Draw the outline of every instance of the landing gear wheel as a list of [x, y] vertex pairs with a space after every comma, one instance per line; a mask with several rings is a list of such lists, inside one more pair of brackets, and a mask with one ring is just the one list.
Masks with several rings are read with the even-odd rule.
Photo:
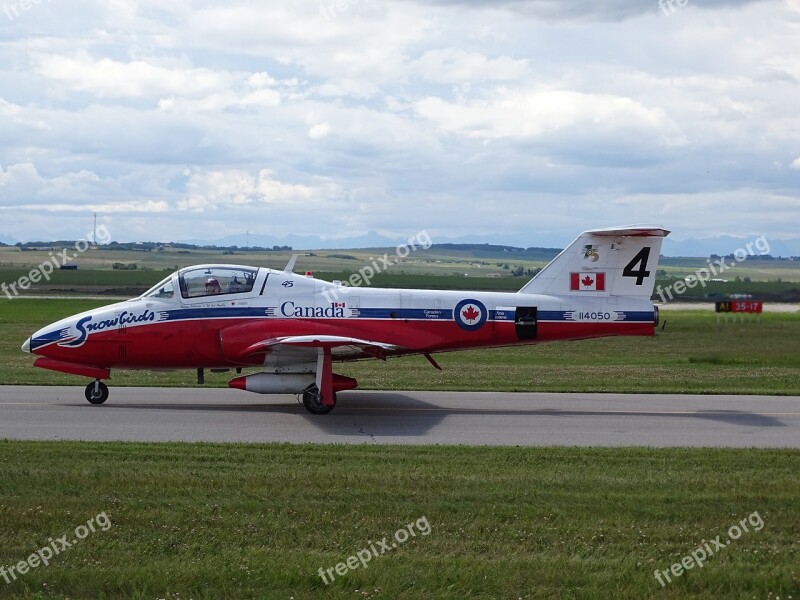
[[88, 385], [85, 390], [85, 398], [92, 404], [99, 405], [104, 403], [109, 398], [109, 389], [104, 383], [98, 380]]
[[315, 415], [322, 415], [330, 413], [334, 408], [337, 398], [335, 392], [333, 395], [334, 404], [329, 406], [321, 403], [319, 391], [315, 384], [305, 389], [302, 394], [303, 403], [308, 412]]

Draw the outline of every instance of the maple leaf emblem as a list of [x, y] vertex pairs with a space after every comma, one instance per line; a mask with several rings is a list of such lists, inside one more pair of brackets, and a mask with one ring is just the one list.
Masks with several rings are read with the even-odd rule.
[[581, 281], [582, 285], [586, 287], [591, 287], [594, 282], [594, 281], [591, 277], [587, 275]]
[[466, 310], [462, 311], [462, 315], [466, 321], [473, 321], [477, 319], [481, 314], [472, 306], [468, 306]]

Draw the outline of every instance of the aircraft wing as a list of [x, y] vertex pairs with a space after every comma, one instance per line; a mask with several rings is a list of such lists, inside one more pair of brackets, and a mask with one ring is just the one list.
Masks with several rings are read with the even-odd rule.
[[399, 346], [351, 337], [332, 335], [296, 335], [291, 336], [271, 338], [258, 342], [245, 350], [243, 354], [265, 353], [265, 366], [272, 367], [278, 367], [316, 362], [319, 348], [330, 348], [333, 359], [342, 360], [369, 357], [385, 360], [388, 353], [404, 350]]

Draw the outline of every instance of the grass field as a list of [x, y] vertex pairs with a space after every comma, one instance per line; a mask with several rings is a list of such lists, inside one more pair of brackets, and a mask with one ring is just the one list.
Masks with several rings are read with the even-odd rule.
[[[211, 263], [234, 263], [283, 269], [293, 254], [299, 255], [297, 271], [324, 271], [357, 270], [385, 254], [392, 261], [397, 260], [390, 271], [443, 276], [455, 274], [479, 276], [491, 273], [503, 274], [515, 266], [527, 268], [544, 265], [555, 253], [546, 254], [508, 253], [499, 252], [489, 255], [480, 252], [429, 250], [418, 249], [410, 252], [406, 257], [398, 257], [394, 248], [300, 251], [259, 251], [239, 250], [234, 253], [217, 250], [177, 250], [171, 249], [161, 252], [143, 252], [116, 250], [108, 246], [101, 246], [79, 255], [70, 262], [79, 266], [79, 270], [111, 270], [114, 263], [136, 264], [139, 270], [150, 269], [158, 272], [175, 270], [179, 267]], [[21, 269], [33, 267], [49, 260], [51, 253], [58, 256], [58, 250], [49, 250], [20, 252], [15, 248], [0, 248], [0, 269]], [[69, 256], [75, 255], [74, 248], [67, 248]]]
[[[436, 358], [444, 368], [443, 372], [435, 371], [422, 356], [336, 365], [335, 370], [342, 374], [357, 377], [362, 389], [632, 392], [800, 394], [800, 315], [796, 313], [771, 313], [762, 315], [759, 321], [718, 323], [715, 313], [694, 311], [664, 311], [661, 318], [667, 321], [665, 330], [653, 338], [611, 338], [545, 345], [441, 354]], [[101, 300], [0, 300], [0, 376], [5, 384], [85, 384], [80, 378], [32, 368], [32, 356], [20, 352], [20, 345], [32, 332], [60, 318], [101, 305]], [[157, 373], [120, 371], [113, 374], [112, 385], [186, 386], [194, 384], [194, 372]], [[230, 374], [207, 374], [207, 385], [226, 386]]]
[[[311, 271], [324, 280], [344, 279], [373, 263], [381, 273], [371, 284], [376, 287], [394, 287], [517, 291], [530, 276], [511, 276], [514, 269], [529, 270], [544, 266], [555, 255], [555, 251], [532, 250], [508, 252], [498, 248], [475, 246], [469, 250], [434, 246], [428, 249], [418, 248], [401, 259], [394, 248], [298, 251], [297, 272]], [[234, 263], [283, 269], [294, 252], [288, 251], [217, 250], [205, 249], [180, 250], [168, 247], [161, 251], [122, 250], [115, 246], [100, 246], [78, 254], [73, 246], [65, 249], [79, 268], [75, 271], [56, 271], [47, 280], [33, 285], [28, 294], [75, 294], [82, 293], [132, 296], [141, 293], [171, 272], [185, 266], [209, 263]], [[753, 294], [763, 299], [796, 302], [800, 297], [800, 261], [763, 260], [755, 256], [717, 275], [720, 281], [686, 291], [684, 298], [702, 299], [705, 294]], [[13, 283], [29, 273], [30, 269], [61, 256], [58, 248], [20, 252], [17, 247], [0, 247], [0, 282]], [[708, 266], [704, 258], [663, 258], [658, 270], [658, 285], [664, 288]], [[114, 263], [138, 267], [134, 271], [113, 270]], [[385, 254], [391, 266], [382, 270], [378, 259]]]
[[[167, 246], [157, 251], [140, 251], [113, 245], [101, 245], [82, 253], [76, 252], [75, 245], [56, 244], [46, 249], [21, 251], [15, 247], [0, 247], [0, 269], [32, 267], [59, 256], [66, 250], [71, 263], [79, 265], [80, 269], [110, 270], [115, 262], [127, 264], [134, 263], [140, 268], [162, 271], [197, 264], [226, 262], [254, 265], [282, 269], [293, 254], [299, 255], [298, 270], [333, 271], [351, 268], [355, 270], [385, 253], [391, 260], [398, 259], [398, 264], [392, 268], [415, 274], [449, 275], [454, 273], [478, 276], [490, 272], [504, 273], [504, 266], [530, 268], [547, 264], [559, 251], [555, 249], [533, 249], [525, 251], [506, 251], [499, 247], [477, 245], [459, 248], [437, 245], [424, 249], [418, 241], [413, 249], [400, 255], [395, 247], [375, 248], [262, 251], [240, 248], [234, 251], [218, 249], [181, 249]], [[726, 270], [721, 276], [726, 278], [738, 275], [760, 281], [777, 279], [800, 281], [800, 262], [784, 260], [764, 260], [756, 255]], [[682, 276], [694, 273], [699, 268], [707, 266], [705, 257], [662, 257], [659, 267], [669, 274]]]
[[[800, 452], [794, 451], [733, 450], [559, 449], [168, 444], [115, 444], [0, 442], [0, 565], [12, 566], [62, 535], [104, 512], [111, 524], [107, 531], [98, 530], [53, 559], [9, 584], [0, 579], [0, 598], [75, 599], [304, 598], [485, 599], [729, 598], [746, 599], [797, 598], [800, 591], [799, 547]], [[428, 535], [416, 537], [325, 585], [317, 571], [331, 567], [419, 519], [430, 526]], [[720, 535], [724, 543], [730, 527], [756, 513], [764, 528], [753, 527], [698, 566], [662, 587], [654, 576]]]

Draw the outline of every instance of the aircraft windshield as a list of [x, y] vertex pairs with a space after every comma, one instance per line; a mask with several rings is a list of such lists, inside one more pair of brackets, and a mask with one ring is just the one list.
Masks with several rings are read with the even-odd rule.
[[172, 298], [174, 295], [174, 287], [172, 281], [172, 277], [171, 275], [160, 282], [145, 293], [142, 297], [153, 298]]
[[183, 298], [190, 298], [251, 292], [256, 278], [257, 270], [251, 269], [224, 267], [212, 267], [208, 268], [200, 268], [184, 272], [180, 277], [181, 294]]

